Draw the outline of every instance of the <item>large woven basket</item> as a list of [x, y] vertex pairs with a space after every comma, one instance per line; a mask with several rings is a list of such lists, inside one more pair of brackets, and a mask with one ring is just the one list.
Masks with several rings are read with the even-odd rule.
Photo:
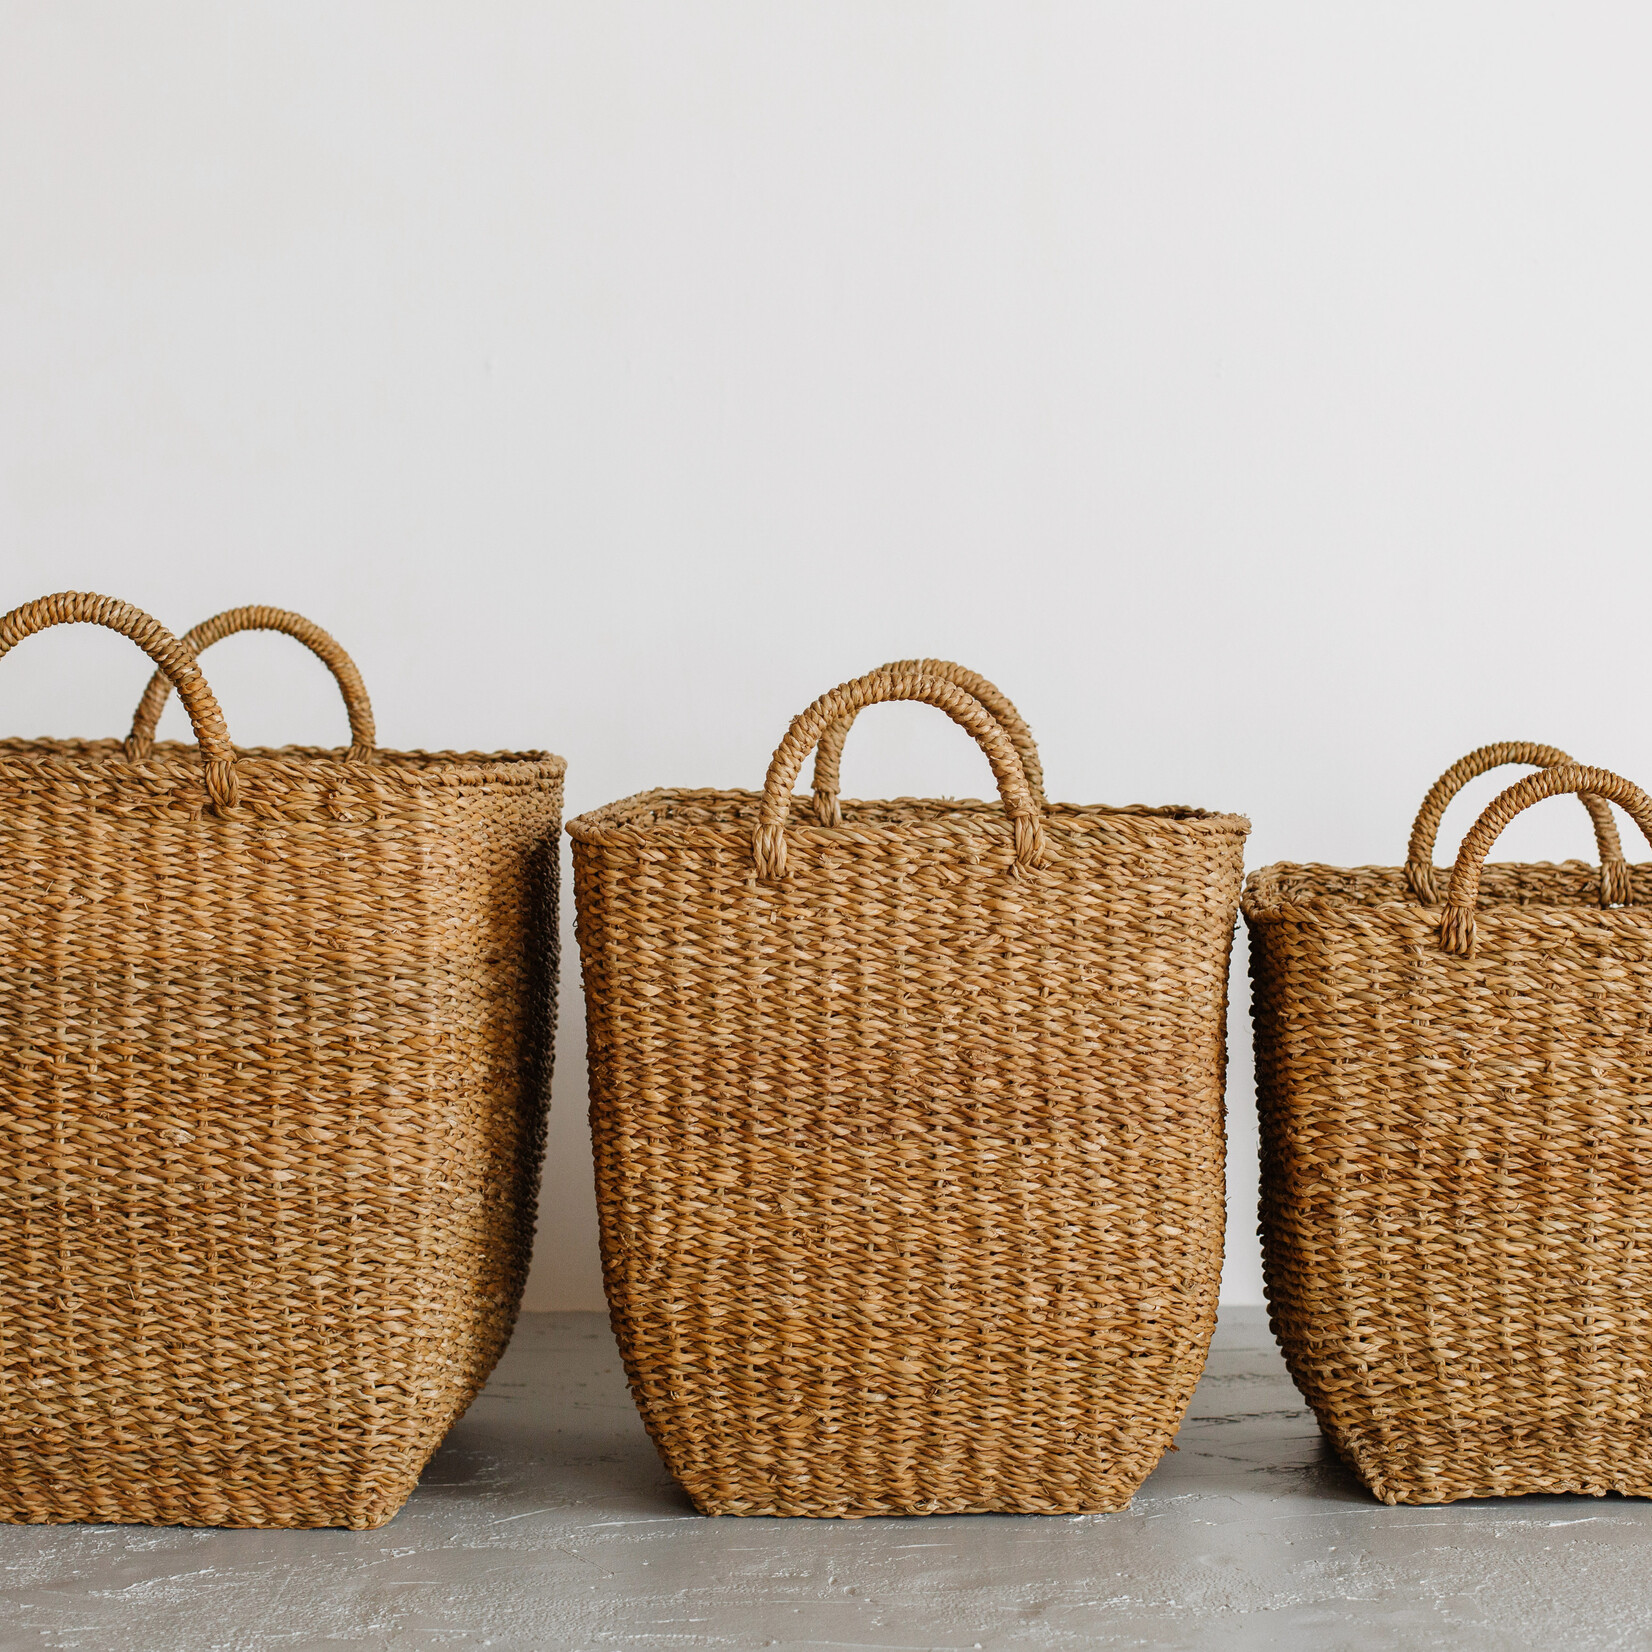
[[[131, 740], [0, 742], [0, 1499], [0, 1520], [375, 1527], [396, 1513], [443, 1434], [478, 1390], [510, 1334], [528, 1258], [549, 1071], [555, 968], [555, 869], [563, 762], [550, 756], [375, 752], [365, 693], [338, 645], [295, 616], [250, 609], [198, 628], [187, 647], [138, 610], [107, 598], [70, 593], [26, 605], [0, 620], [0, 654], [48, 625], [89, 620], [120, 631], [146, 649], [185, 701], [200, 747], [151, 742], [165, 687], [147, 695]], [[192, 650], [253, 623], [294, 631], [329, 659], [351, 699], [352, 750], [234, 750]]]
[[[1390, 1504], [1541, 1492], [1652, 1493], [1652, 1003], [1652, 909], [1604, 902], [1652, 896], [1651, 869], [1625, 866], [1603, 799], [1619, 803], [1649, 831], [1652, 801], [1606, 771], [1577, 767], [1552, 748], [1506, 745], [1477, 752], [1449, 773], [1424, 806], [1407, 868], [1274, 865], [1249, 877], [1243, 907], [1250, 928], [1262, 1152], [1262, 1236], [1271, 1319], [1291, 1369], [1329, 1438], [1371, 1491]], [[1570, 791], [1584, 794], [1597, 818], [1604, 875], [1584, 864], [1482, 864], [1503, 825], [1537, 800]], [[1442, 909], [1430, 851], [1440, 809], [1457, 783], [1502, 761], [1557, 762], [1498, 796], [1463, 842]]]
[[[943, 661], [902, 662], [831, 691], [796, 719], [772, 759], [764, 792], [654, 790], [572, 822], [606, 1291], [635, 1400], [670, 1469], [705, 1513], [850, 1516], [971, 1511], [1071, 1512], [1122, 1508], [1171, 1441], [1204, 1361], [1217, 1299], [1223, 1232], [1223, 1074], [1226, 977], [1247, 821], [1194, 809], [1045, 805], [1027, 729], [990, 684]], [[933, 704], [976, 739], [990, 759], [1002, 801], [838, 801], [835, 760], [850, 720], [866, 705], [898, 699]], [[803, 761], [819, 742], [815, 821], [791, 794]]]

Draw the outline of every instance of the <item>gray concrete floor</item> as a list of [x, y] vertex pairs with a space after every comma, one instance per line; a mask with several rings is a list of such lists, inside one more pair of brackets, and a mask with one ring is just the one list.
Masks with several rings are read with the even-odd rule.
[[445, 1444], [404, 1512], [380, 1532], [271, 1532], [89, 1527], [0, 1527], [0, 1647], [135, 1652], [269, 1652], [316, 1648], [498, 1648], [513, 1652], [788, 1647], [894, 1652], [1094, 1648], [1212, 1648], [1277, 1652], [1449, 1648], [1459, 1652], [1652, 1647], [1652, 1503], [1610, 1498], [1534, 1498], [1433, 1508], [1386, 1508], [1363, 1494], [1323, 1443], [1284, 1371], [1259, 1309], [1224, 1310], [1214, 1353], [1178, 1443], [1125, 1513], [1082, 1517], [947, 1517], [857, 1522], [701, 1519], [665, 1475], [631, 1408], [605, 1320], [590, 1314], [529, 1315], [491, 1384]]

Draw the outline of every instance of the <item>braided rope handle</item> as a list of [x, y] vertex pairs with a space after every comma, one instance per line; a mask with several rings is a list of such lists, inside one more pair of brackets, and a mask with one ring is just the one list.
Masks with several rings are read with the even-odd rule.
[[830, 690], [794, 719], [770, 762], [752, 846], [759, 876], [778, 880], [786, 875], [787, 853], [784, 833], [795, 783], [805, 760], [831, 725], [850, 722], [866, 705], [907, 699], [928, 704], [942, 711], [976, 740], [990, 762], [1005, 812], [1013, 827], [1016, 865], [1027, 869], [1044, 865], [1045, 847], [1042, 812], [1033, 799], [1020, 757], [1001, 723], [983, 704], [954, 683], [916, 671], [873, 672]]
[[[1017, 750], [1032, 798], [1041, 812], [1047, 809], [1040, 755], [1030, 729], [1011, 701], [990, 680], [954, 662], [934, 659], [913, 659], [891, 662], [877, 668], [878, 673], [923, 675], [951, 682], [976, 699], [999, 720]], [[839, 804], [841, 754], [854, 720], [853, 715], [827, 727], [816, 750], [812, 779], [815, 815], [822, 826], [835, 827], [843, 824]]]
[[23, 639], [59, 624], [96, 623], [122, 634], [144, 649], [184, 702], [200, 749], [208, 795], [219, 809], [233, 808], [239, 800], [233, 747], [219, 707], [191, 651], [148, 614], [125, 602], [92, 593], [62, 592], [24, 604], [0, 619], [0, 658]]
[[1548, 797], [1569, 792], [1590, 793], [1623, 807], [1652, 845], [1652, 797], [1622, 777], [1601, 769], [1572, 764], [1547, 768], [1504, 791], [1488, 806], [1464, 840], [1455, 863], [1439, 933], [1442, 950], [1467, 957], [1477, 944], [1475, 911], [1483, 863], [1497, 837], [1515, 815]]
[[[1527, 764], [1538, 767], [1575, 766], [1575, 759], [1557, 747], [1528, 742], [1502, 742], [1485, 745], [1462, 758], [1440, 777], [1425, 797], [1412, 828], [1405, 867], [1410, 890], [1423, 905], [1438, 905], [1438, 875], [1433, 860], [1438, 830], [1446, 807], [1465, 784], [1496, 767], [1511, 764]], [[1600, 863], [1601, 905], [1628, 904], [1633, 900], [1632, 882], [1619, 835], [1607, 802], [1592, 794], [1579, 794], [1593, 824]]]
[[[215, 643], [231, 635], [251, 630], [270, 630], [283, 633], [302, 643], [330, 669], [340, 689], [348, 716], [352, 739], [345, 761], [370, 761], [375, 747], [375, 730], [370, 701], [363, 681], [352, 659], [331, 635], [300, 614], [265, 606], [248, 606], [225, 611], [192, 628], [180, 641], [196, 656]], [[155, 673], [140, 699], [126, 743], [127, 756], [135, 761], [146, 759], [152, 751], [157, 726], [173, 685], [164, 669]]]

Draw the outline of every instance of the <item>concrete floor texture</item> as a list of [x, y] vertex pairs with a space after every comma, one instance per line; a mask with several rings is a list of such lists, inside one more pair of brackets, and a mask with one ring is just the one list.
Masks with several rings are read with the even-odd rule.
[[1125, 1513], [1076, 1517], [958, 1516], [852, 1522], [698, 1517], [665, 1472], [632, 1409], [606, 1320], [594, 1314], [527, 1315], [493, 1380], [443, 1446], [405, 1510], [378, 1532], [272, 1532], [95, 1526], [0, 1528], [0, 1647], [135, 1652], [297, 1652], [311, 1648], [492, 1648], [507, 1652], [793, 1647], [889, 1652], [1052, 1652], [1072, 1648], [1213, 1648], [1275, 1652], [1453, 1648], [1461, 1652], [1652, 1647], [1652, 1501], [1558, 1496], [1393, 1509], [1374, 1502], [1339, 1465], [1290, 1382], [1259, 1308], [1224, 1309], [1212, 1357], [1178, 1441]]

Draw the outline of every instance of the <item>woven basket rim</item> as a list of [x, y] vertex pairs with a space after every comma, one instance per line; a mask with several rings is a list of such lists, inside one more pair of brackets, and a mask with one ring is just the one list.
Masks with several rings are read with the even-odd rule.
[[[656, 788], [628, 796], [577, 816], [565, 825], [570, 837], [580, 843], [723, 843], [734, 837], [748, 840], [764, 795], [758, 791], [712, 788]], [[1011, 829], [999, 800], [909, 797], [841, 800], [844, 825], [824, 828], [815, 821], [809, 796], [795, 793], [786, 831], [802, 840], [821, 844], [886, 840], [926, 835], [955, 838], [961, 835], [1008, 836]], [[1043, 817], [1046, 832], [1072, 836], [1127, 821], [1142, 821], [1203, 836], [1248, 835], [1252, 825], [1246, 817], [1180, 805], [1119, 805], [1051, 803]], [[726, 818], [710, 821], [644, 819], [663, 803], [712, 805], [726, 811]], [[897, 823], [855, 819], [856, 812], [869, 810], [906, 816]]]
[[[1437, 927], [1443, 907], [1423, 905], [1405, 886], [1405, 868], [1387, 865], [1336, 866], [1328, 863], [1280, 861], [1250, 871], [1245, 878], [1239, 908], [1251, 922], [1288, 921], [1310, 918], [1322, 921], [1346, 913], [1404, 915], [1413, 920]], [[1538, 914], [1575, 913], [1596, 921], [1614, 919], [1641, 925], [1652, 919], [1652, 908], [1643, 905], [1603, 907], [1599, 904], [1597, 865], [1574, 857], [1563, 861], [1486, 861], [1486, 883], [1482, 885], [1478, 905], [1481, 916], [1504, 923], [1524, 912], [1536, 920]], [[1497, 899], [1498, 873], [1528, 881], [1551, 876], [1556, 880], [1552, 898], [1534, 898], [1529, 888], [1519, 901]], [[1404, 891], [1391, 898], [1354, 898], [1343, 889], [1323, 886], [1359, 877], [1392, 879]], [[1652, 862], [1630, 867], [1652, 882]], [[1281, 892], [1287, 883], [1295, 887], [1289, 896]], [[1438, 870], [1449, 876], [1449, 866]]]
[[[311, 782], [321, 770], [332, 783], [359, 789], [488, 784], [533, 785], [564, 776], [567, 760], [549, 751], [407, 751], [376, 747], [373, 762], [347, 761], [348, 749], [291, 745], [279, 747], [235, 747], [238, 773], [251, 782], [303, 777]], [[178, 782], [199, 786], [202, 772], [199, 748], [190, 742], [157, 742], [150, 757], [137, 762], [127, 758], [122, 740], [0, 737], [0, 764], [15, 777], [21, 769], [45, 779], [94, 781], [102, 784]]]

